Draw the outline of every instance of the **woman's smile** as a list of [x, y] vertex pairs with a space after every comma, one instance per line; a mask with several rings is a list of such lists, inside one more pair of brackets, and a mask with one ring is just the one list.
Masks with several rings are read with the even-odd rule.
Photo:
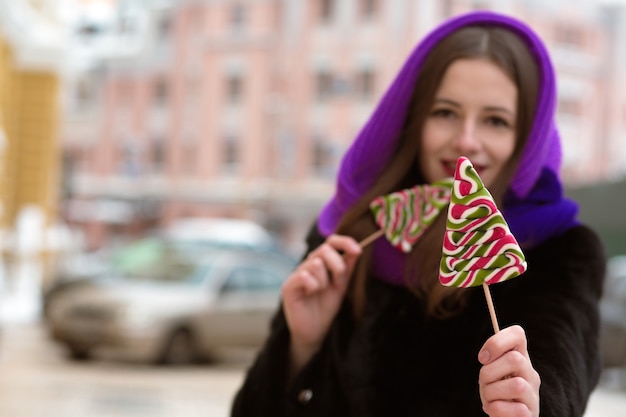
[[457, 159], [461, 156], [468, 157], [485, 184], [489, 186], [494, 182], [512, 155], [515, 148], [516, 138], [517, 98], [517, 87], [500, 67], [490, 61], [483, 59], [459, 59], [451, 64], [445, 72], [440, 87], [435, 95], [431, 110], [425, 121], [422, 137], [422, 149], [419, 161], [427, 181], [434, 182], [454, 175]]

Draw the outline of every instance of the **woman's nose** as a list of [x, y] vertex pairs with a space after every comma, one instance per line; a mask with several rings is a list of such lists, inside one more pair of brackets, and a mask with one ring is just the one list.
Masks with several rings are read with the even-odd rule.
[[479, 142], [477, 129], [475, 124], [471, 122], [465, 122], [461, 127], [454, 144], [458, 151], [464, 154], [477, 150], [479, 146]]

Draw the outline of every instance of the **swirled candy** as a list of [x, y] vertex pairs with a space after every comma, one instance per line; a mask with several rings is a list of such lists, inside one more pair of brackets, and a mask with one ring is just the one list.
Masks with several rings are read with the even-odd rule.
[[450, 178], [428, 185], [421, 185], [375, 198], [370, 204], [370, 208], [374, 216], [376, 223], [383, 232], [390, 243], [399, 250], [408, 253], [419, 238], [432, 223], [441, 211], [450, 201], [452, 178]]
[[498, 283], [515, 277], [525, 272], [527, 266], [524, 254], [489, 192], [468, 159], [460, 156], [457, 163], [450, 202], [448, 210], [447, 229], [444, 237], [439, 279], [444, 286], [467, 287]]

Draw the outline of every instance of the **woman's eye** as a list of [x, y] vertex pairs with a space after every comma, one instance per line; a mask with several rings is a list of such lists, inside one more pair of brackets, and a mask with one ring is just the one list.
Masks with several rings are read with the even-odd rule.
[[497, 127], [510, 127], [510, 123], [506, 120], [500, 117], [490, 117], [486, 119], [487, 124]]
[[433, 117], [446, 118], [451, 118], [455, 117], [455, 113], [452, 110], [448, 109], [437, 109], [433, 110], [432, 115]]

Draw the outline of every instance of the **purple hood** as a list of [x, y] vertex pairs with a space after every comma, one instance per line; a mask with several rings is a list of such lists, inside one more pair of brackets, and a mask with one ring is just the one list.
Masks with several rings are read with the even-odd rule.
[[[318, 221], [318, 229], [325, 237], [333, 232], [344, 214], [370, 187], [393, 155], [408, 109], [417, 74], [425, 58], [434, 45], [452, 32], [464, 26], [477, 25], [501, 26], [517, 33], [528, 45], [538, 64], [540, 75], [540, 89], [537, 99], [535, 120], [515, 173], [504, 200], [503, 212], [512, 231], [522, 246], [528, 248], [565, 231], [576, 224], [577, 206], [571, 201], [564, 199], [559, 174], [561, 162], [561, 151], [560, 140], [555, 123], [556, 91], [554, 70], [546, 48], [537, 35], [525, 24], [509, 16], [483, 11], [462, 15], [448, 20], [435, 29], [414, 49], [398, 75], [385, 94], [372, 115], [342, 159], [334, 195], [321, 211]], [[403, 282], [404, 255], [395, 249], [383, 239], [378, 239], [374, 247], [373, 269], [376, 275], [399, 284]]]

